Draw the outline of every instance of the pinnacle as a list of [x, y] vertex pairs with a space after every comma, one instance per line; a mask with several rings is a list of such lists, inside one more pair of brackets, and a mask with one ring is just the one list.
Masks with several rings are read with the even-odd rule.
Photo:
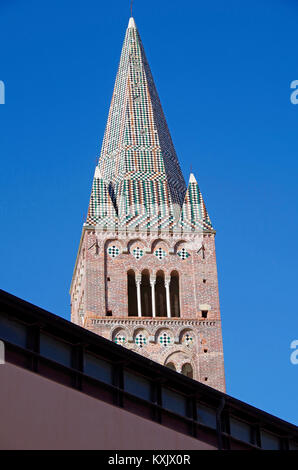
[[128, 28], [132, 28], [136, 29], [136, 26], [135, 21], [133, 17], [130, 17], [128, 25]]
[[102, 176], [99, 166], [96, 166], [94, 176], [94, 178], [100, 178], [101, 180]]
[[190, 173], [189, 183], [197, 183], [197, 181], [193, 173]]

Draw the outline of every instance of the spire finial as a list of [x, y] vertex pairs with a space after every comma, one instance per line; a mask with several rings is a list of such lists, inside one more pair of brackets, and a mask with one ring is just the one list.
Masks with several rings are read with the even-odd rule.
[[133, 17], [132, 12], [133, 4], [133, 0], [131, 0], [130, 5], [130, 9], [131, 15], [129, 16]]
[[[136, 26], [136, 25], [133, 17], [131, 16], [129, 20], [128, 27], [129, 28], [134, 28], [135, 30]], [[132, 0], [131, 2], [131, 10], [132, 8]]]

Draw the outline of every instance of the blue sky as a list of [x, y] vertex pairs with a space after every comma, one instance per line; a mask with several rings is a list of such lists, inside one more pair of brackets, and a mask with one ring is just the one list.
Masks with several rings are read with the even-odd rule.
[[[212, 221], [217, 231], [216, 240], [227, 388], [229, 394], [298, 425], [297, 393], [298, 367], [290, 363], [290, 342], [298, 338], [297, 293], [297, 234], [298, 106], [290, 102], [290, 83], [298, 78], [298, 30], [297, 25], [298, 5], [296, 0], [272, 0], [182, 1], [135, 0], [134, 14], [186, 180], [191, 165], [200, 185]], [[69, 288], [84, 217], [87, 209], [95, 163], [100, 150], [122, 44], [129, 17], [129, 1], [100, 2], [96, 0], [0, 1], [0, 78], [6, 86], [6, 104], [0, 106], [0, 145], [1, 165], [0, 180], [2, 229], [0, 233], [1, 288], [68, 319], [70, 314]]]

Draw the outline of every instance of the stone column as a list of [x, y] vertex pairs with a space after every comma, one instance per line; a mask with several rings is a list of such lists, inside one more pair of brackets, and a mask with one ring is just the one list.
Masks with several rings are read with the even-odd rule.
[[150, 280], [151, 288], [152, 306], [152, 317], [156, 317], [156, 311], [155, 294], [155, 285], [156, 281], [155, 277], [152, 277], [151, 275]]
[[170, 296], [170, 277], [165, 277], [165, 283], [166, 295], [167, 313], [167, 317], [171, 318], [171, 313]]
[[137, 299], [138, 313], [138, 317], [140, 317], [142, 316], [141, 303], [141, 276], [139, 275], [136, 276], [137, 295]]

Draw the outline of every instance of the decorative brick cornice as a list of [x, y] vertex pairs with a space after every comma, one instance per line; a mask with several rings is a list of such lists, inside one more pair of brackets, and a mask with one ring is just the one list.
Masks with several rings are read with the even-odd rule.
[[217, 321], [205, 321], [193, 319], [194, 320], [188, 319], [189, 320], [170, 318], [165, 320], [153, 319], [122, 319], [116, 318], [112, 319], [98, 318], [90, 318], [86, 321], [94, 326], [96, 325], [119, 326], [134, 326], [167, 327], [197, 327], [201, 326], [212, 327], [216, 326]]

